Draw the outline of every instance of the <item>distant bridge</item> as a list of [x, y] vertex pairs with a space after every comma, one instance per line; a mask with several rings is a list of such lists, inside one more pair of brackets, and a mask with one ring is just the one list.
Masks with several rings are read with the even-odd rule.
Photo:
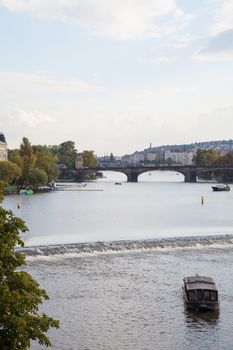
[[72, 177], [74, 181], [81, 181], [87, 173], [99, 172], [108, 171], [113, 171], [122, 173], [126, 175], [128, 182], [138, 182], [138, 178], [142, 173], [149, 172], [157, 170], [162, 171], [172, 171], [180, 173], [184, 175], [184, 182], [196, 183], [198, 175], [208, 172], [233, 170], [233, 165], [211, 166], [197, 166], [191, 165], [187, 166], [183, 165], [166, 165], [144, 166], [139, 165], [137, 166], [116, 166], [118, 167], [99, 166], [94, 168], [72, 169], [61, 169], [61, 178], [65, 178]]

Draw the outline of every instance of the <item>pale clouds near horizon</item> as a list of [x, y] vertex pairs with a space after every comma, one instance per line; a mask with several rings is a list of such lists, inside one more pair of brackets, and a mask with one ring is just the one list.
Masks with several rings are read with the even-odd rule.
[[[58, 20], [64, 22], [73, 22], [77, 23], [89, 32], [93, 34], [100, 35], [117, 39], [136, 39], [149, 36], [159, 36], [166, 32], [177, 30], [188, 22], [190, 16], [186, 15], [183, 10], [176, 5], [175, 0], [111, 0], [112, 1], [104, 0], [68, 0], [64, 1], [50, 0], [31, 1], [19, 0], [1, 0], [0, 3], [11, 11], [30, 13], [42, 18]], [[155, 23], [162, 15], [170, 17], [162, 24]]]
[[111, 152], [118, 154], [130, 153], [147, 147], [151, 141], [153, 145], [195, 142], [195, 141], [232, 138], [233, 118], [233, 104], [232, 100], [233, 82], [233, 12], [231, 0], [197, 0], [193, 2], [169, 0], [111, 0], [66, 0], [58, 2], [54, 0], [0, 0], [0, 34], [2, 57], [0, 72], [0, 88], [1, 110], [0, 125], [11, 148], [18, 146], [23, 136], [27, 137], [35, 144], [55, 144], [71, 139], [75, 141], [78, 149], [94, 149], [98, 155]]

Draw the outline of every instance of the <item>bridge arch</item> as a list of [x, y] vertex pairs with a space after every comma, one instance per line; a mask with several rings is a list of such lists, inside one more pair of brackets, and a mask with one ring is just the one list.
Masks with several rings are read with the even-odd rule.
[[[114, 176], [110, 176], [110, 180], [109, 181], [124, 181], [124, 182], [128, 181], [128, 177], [126, 172], [122, 171], [118, 170], [120, 169], [115, 170], [111, 169], [112, 170], [105, 169], [101, 171], [99, 171], [103, 174], [103, 178], [105, 178], [104, 174], [108, 175], [110, 173], [115, 173], [116, 175], [115, 177], [113, 174], [110, 174]], [[107, 180], [108, 182], [107, 178], [106, 176], [106, 182]], [[118, 174], [120, 175], [117, 176], [117, 174]], [[102, 178], [101, 176], [100, 181]]]
[[147, 171], [141, 173], [138, 177], [138, 182], [184, 182], [184, 179], [185, 175], [179, 170], [180, 171], [172, 170], [158, 170], [152, 169], [154, 170], [145, 170]]

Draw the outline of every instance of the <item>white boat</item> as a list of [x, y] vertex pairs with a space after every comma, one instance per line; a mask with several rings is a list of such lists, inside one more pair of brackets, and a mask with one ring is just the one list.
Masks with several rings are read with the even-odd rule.
[[212, 187], [213, 191], [230, 191], [230, 188], [228, 184], [217, 184], [213, 186]]

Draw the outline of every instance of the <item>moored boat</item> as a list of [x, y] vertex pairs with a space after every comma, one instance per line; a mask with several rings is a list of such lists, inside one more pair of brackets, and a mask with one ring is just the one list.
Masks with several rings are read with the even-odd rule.
[[213, 186], [212, 187], [213, 191], [230, 191], [230, 188], [228, 184], [217, 184]]
[[184, 281], [183, 291], [184, 301], [187, 309], [200, 311], [217, 310], [219, 309], [218, 291], [214, 281], [211, 277], [201, 276], [198, 275], [194, 276], [186, 277], [182, 280]]

